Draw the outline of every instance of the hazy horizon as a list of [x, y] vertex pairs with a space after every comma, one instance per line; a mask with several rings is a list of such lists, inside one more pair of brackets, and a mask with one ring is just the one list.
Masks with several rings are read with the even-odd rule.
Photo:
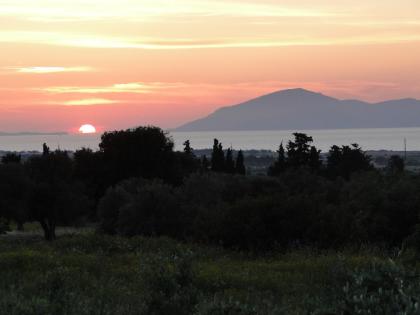
[[[280, 142], [286, 143], [293, 138], [293, 132], [303, 132], [313, 137], [314, 144], [326, 154], [332, 145], [348, 145], [352, 143], [358, 143], [365, 150], [404, 151], [404, 139], [405, 139], [408, 151], [420, 151], [420, 128], [373, 128], [369, 129], [292, 130], [263, 130], [241, 131], [200, 131], [196, 132], [176, 131], [170, 131], [169, 136], [174, 140], [175, 150], [183, 151], [185, 140], [189, 140], [193, 149], [197, 150], [206, 149], [211, 149], [215, 137], [222, 142], [225, 148], [231, 147], [237, 150], [266, 150], [277, 151]], [[84, 135], [80, 134], [70, 134], [60, 135], [46, 134], [24, 135], [15, 136], [11, 135], [0, 136], [0, 151], [42, 151], [42, 144], [45, 143], [53, 150], [57, 149], [75, 151], [83, 147], [95, 150], [99, 149], [101, 135], [97, 133]]]
[[[42, 129], [26, 129], [9, 131], [1, 130], [0, 128], [0, 136], [10, 136], [38, 134], [40, 135], [57, 134], [77, 134], [81, 132], [76, 128], [72, 128], [72, 130], [47, 130], [40, 128]], [[274, 91], [264, 95], [259, 95], [250, 99], [245, 100], [237, 104], [230, 104], [216, 108], [216, 111], [222, 109], [240, 106], [250, 102], [257, 101], [261, 98], [276, 94], [280, 95], [284, 92], [295, 92], [299, 95], [301, 93], [318, 94], [330, 98], [331, 96], [314, 91], [307, 90], [302, 88], [292, 88], [287, 90]], [[189, 121], [185, 121], [174, 127], [162, 128], [168, 131], [175, 131], [184, 132], [184, 130], [176, 130], [187, 124], [205, 118], [214, 113], [214, 110], [201, 117], [196, 117]], [[350, 127], [346, 126], [339, 128], [342, 129], [377, 129], [382, 129], [387, 128], [391, 129], [406, 128], [415, 128], [418, 126], [407, 126], [395, 127], [397, 126], [380, 127], [372, 125], [371, 127]], [[336, 99], [339, 101], [360, 101], [368, 105], [374, 105], [382, 103], [380, 102], [374, 102], [352, 99]], [[338, 127], [332, 128], [327, 128], [307, 129], [297, 128], [295, 130], [336, 130]], [[281, 128], [275, 128], [269, 129], [263, 128], [261, 129], [255, 129], [255, 131], [280, 130], [291, 130], [293, 129]], [[112, 129], [98, 128], [97, 132], [99, 133], [115, 130], [119, 128], [116, 128]], [[402, 98], [400, 99], [384, 100], [384, 102], [389, 102], [409, 99], [413, 98]], [[125, 129], [134, 128], [138, 125], [133, 125], [131, 126], [127, 125], [125, 126], [121, 126], [120, 129]], [[250, 131], [251, 129], [244, 128], [237, 131]], [[220, 131], [228, 131], [231, 129], [222, 129]], [[420, 100], [414, 99], [415, 100], [420, 102]], [[239, 119], [242, 118], [238, 116]]]

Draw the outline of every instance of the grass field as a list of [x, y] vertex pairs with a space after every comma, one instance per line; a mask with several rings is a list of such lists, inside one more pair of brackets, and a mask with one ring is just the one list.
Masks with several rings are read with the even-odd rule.
[[295, 250], [287, 253], [272, 252], [268, 255], [259, 255], [230, 251], [220, 248], [183, 244], [164, 238], [126, 238], [98, 235], [89, 229], [76, 233], [69, 229], [54, 242], [44, 242], [32, 227], [25, 238], [23, 233], [16, 237], [12, 235], [0, 237], [0, 313], [25, 315], [64, 314], [212, 314], [328, 314], [338, 314], [343, 297], [342, 292], [349, 279], [348, 274], [376, 264], [388, 264], [389, 255], [381, 251], [364, 250], [335, 252], [318, 252], [308, 249]]

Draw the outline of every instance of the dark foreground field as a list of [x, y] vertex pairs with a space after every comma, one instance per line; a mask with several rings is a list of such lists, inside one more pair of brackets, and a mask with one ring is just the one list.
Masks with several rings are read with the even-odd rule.
[[215, 314], [372, 314], [420, 314], [416, 298], [420, 295], [420, 287], [411, 255], [398, 258], [390, 252], [369, 249], [356, 251], [318, 252], [307, 249], [295, 250], [287, 253], [273, 252], [268, 256], [247, 254], [202, 246], [181, 244], [165, 238], [125, 238], [99, 235], [86, 231], [61, 235], [56, 242], [45, 242], [36, 233], [0, 236], [0, 313], [13, 315], [100, 314]]

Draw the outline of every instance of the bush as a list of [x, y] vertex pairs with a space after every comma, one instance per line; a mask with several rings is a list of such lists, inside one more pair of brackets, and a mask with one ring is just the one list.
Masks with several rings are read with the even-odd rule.
[[179, 221], [179, 207], [174, 195], [172, 187], [158, 180], [150, 181], [142, 179], [131, 179], [122, 182], [114, 188], [109, 189], [107, 193], [101, 200], [99, 204], [98, 213], [100, 220], [99, 230], [109, 234], [118, 234], [126, 236], [133, 236], [137, 235], [154, 236], [164, 235], [177, 237], [179, 233], [182, 233], [182, 225]]
[[112, 188], [108, 189], [107, 193], [102, 197], [98, 205], [98, 214], [100, 221], [100, 223], [98, 227], [99, 231], [112, 235], [117, 233], [117, 224], [119, 216], [120, 208], [128, 201], [130, 197], [128, 193], [122, 188], [117, 186], [116, 188]]
[[284, 310], [279, 307], [275, 305], [271, 299], [267, 299], [261, 298], [258, 302], [248, 297], [245, 301], [241, 301], [230, 298], [216, 296], [211, 299], [206, 300], [198, 305], [195, 315], [280, 315], [287, 314]]
[[354, 272], [350, 280], [343, 289], [343, 297], [340, 308], [342, 314], [360, 314], [407, 315], [414, 315], [420, 314], [420, 283], [418, 275], [411, 271], [403, 268], [390, 261], [389, 263], [379, 264], [374, 264], [368, 269]]
[[137, 194], [131, 196], [128, 203], [121, 207], [117, 223], [117, 229], [121, 235], [130, 236], [138, 235], [153, 236], [158, 236], [162, 235], [175, 236], [178, 234], [178, 229], [182, 229], [181, 224], [178, 224], [178, 205], [173, 194], [171, 187], [159, 181], [152, 181], [138, 188]]
[[141, 261], [140, 270], [140, 279], [143, 291], [144, 307], [144, 313], [150, 315], [181, 315], [192, 314], [194, 308], [198, 301], [198, 291], [194, 284], [195, 275], [192, 266], [192, 252], [186, 252], [182, 253], [176, 250], [172, 255], [159, 254], [153, 255]]
[[403, 176], [393, 179], [384, 176], [377, 172], [369, 172], [353, 175], [347, 182], [341, 178], [329, 180], [304, 169], [284, 171], [278, 178], [233, 176], [226, 174], [195, 174], [185, 179], [181, 187], [172, 187], [160, 181], [152, 181], [133, 179], [122, 182], [108, 191], [99, 204], [100, 230], [109, 234], [157, 236], [166, 236], [178, 239], [213, 244], [221, 244], [227, 247], [248, 250], [269, 250], [278, 246], [285, 248], [291, 246], [316, 246], [320, 248], [338, 248], [344, 246], [359, 246], [363, 244], [372, 244], [391, 247], [400, 246], [402, 241], [412, 234], [418, 221], [418, 211], [420, 204], [419, 181], [415, 177]]
[[9, 223], [8, 225], [7, 221], [3, 220], [0, 217], [0, 234], [4, 234], [8, 231], [10, 230]]

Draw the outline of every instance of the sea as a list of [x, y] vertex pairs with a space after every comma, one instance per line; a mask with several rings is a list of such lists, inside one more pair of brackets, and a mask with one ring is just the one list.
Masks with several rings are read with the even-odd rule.
[[[225, 148], [230, 147], [234, 149], [251, 150], [277, 150], [281, 142], [285, 143], [293, 137], [293, 132], [303, 132], [313, 137], [315, 146], [326, 153], [332, 145], [346, 145], [357, 143], [365, 150], [378, 150], [403, 151], [406, 147], [408, 151], [420, 151], [420, 128], [376, 128], [374, 129], [349, 129], [327, 130], [284, 130], [262, 131], [217, 131], [195, 132], [168, 132], [174, 141], [176, 150], [181, 150], [185, 140], [190, 140], [191, 146], [195, 149], [202, 149], [211, 148], [216, 137]], [[58, 149], [74, 151], [83, 147], [97, 150], [100, 140], [100, 134], [75, 134], [53, 135], [35, 135], [0, 135], [0, 151], [41, 151], [44, 142], [52, 149]]]

